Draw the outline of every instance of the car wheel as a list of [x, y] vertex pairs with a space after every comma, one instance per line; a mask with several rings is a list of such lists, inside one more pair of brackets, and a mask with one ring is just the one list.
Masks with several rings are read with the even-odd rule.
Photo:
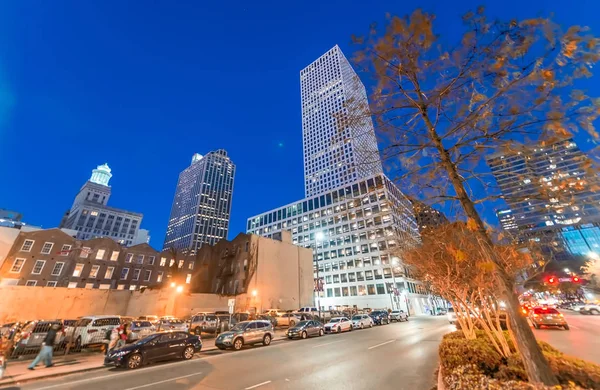
[[192, 346], [188, 346], [184, 349], [183, 353], [183, 357], [185, 360], [189, 360], [190, 359], [194, 356], [195, 350]]
[[373, 323], [372, 321], [369, 325], [369, 328], [372, 328], [373, 327]]
[[353, 325], [350, 325], [349, 330], [350, 331], [352, 331], [354, 329]]
[[308, 336], [306, 331], [303, 331], [301, 334], [301, 338], [304, 339], [306, 339]]
[[142, 364], [142, 357], [140, 354], [136, 353], [130, 356], [127, 361], [127, 367], [130, 369], [135, 369], [139, 368]]
[[324, 331], [325, 330], [321, 329], [319, 331], [319, 336], [323, 336], [324, 335]]
[[570, 330], [569, 325], [565, 325], [562, 327], [566, 330], [569, 330], [569, 328]]
[[407, 323], [409, 321], [408, 317], [406, 317], [405, 320]]
[[596, 315], [600, 314], [600, 311], [596, 310], [598, 309], [591, 309], [590, 312], [590, 314]]
[[360, 329], [363, 329], [364, 328], [364, 324], [362, 322], [360, 325]]
[[341, 327], [338, 327], [337, 329], [337, 333], [341, 333]]
[[80, 336], [78, 337], [77, 338], [75, 342], [75, 350], [77, 351], [81, 351], [82, 347], [81, 341], [81, 337]]
[[242, 338], [238, 338], [234, 340], [233, 347], [236, 350], [241, 350], [242, 347], [244, 343]]
[[[268, 334], [266, 334], [263, 339], [263, 345], [267, 346], [270, 345], [272, 339], [270, 335]], [[304, 335], [303, 333], [303, 338], [305, 338]]]
[[196, 327], [194, 330], [195, 335], [200, 336], [201, 334], [201, 329], [200, 327]]

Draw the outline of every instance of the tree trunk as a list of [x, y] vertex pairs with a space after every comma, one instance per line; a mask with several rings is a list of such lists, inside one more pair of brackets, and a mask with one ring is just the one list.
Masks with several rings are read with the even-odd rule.
[[520, 352], [530, 383], [542, 383], [548, 386], [556, 386], [558, 382], [543, 354], [526, 319], [519, 314], [520, 305], [514, 289], [514, 283], [506, 272], [502, 263], [492, 249], [493, 243], [486, 230], [485, 225], [463, 185], [463, 180], [459, 174], [457, 169], [436, 130], [428, 116], [426, 107], [422, 107], [420, 112], [428, 129], [429, 135], [440, 155], [441, 163], [447, 173], [459, 200], [468, 218], [475, 223], [474, 233], [482, 240], [486, 254], [496, 265], [496, 270], [498, 274], [499, 286], [504, 296], [508, 314], [516, 339], [519, 345], [517, 348]]

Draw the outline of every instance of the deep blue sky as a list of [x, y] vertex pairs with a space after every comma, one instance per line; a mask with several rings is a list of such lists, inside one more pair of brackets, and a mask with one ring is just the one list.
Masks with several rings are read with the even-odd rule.
[[[437, 32], [450, 38], [460, 29], [460, 15], [486, 2], [478, 1], [270, 1], [99, 1], [0, 1], [0, 207], [23, 212], [25, 222], [49, 228], [56, 226], [95, 166], [107, 162], [113, 170], [111, 206], [144, 213], [143, 226], [151, 231], [153, 245], [161, 247], [179, 172], [189, 164], [192, 154], [224, 147], [237, 165], [230, 237], [245, 229], [245, 218], [303, 197], [303, 181], [299, 81], [299, 71], [335, 44], [351, 56], [350, 35], [365, 33], [372, 21], [383, 21], [386, 12], [404, 15], [419, 6], [438, 15]], [[553, 11], [558, 23], [588, 25], [596, 35], [600, 35], [600, 0], [542, 1], [505, 0], [488, 2], [489, 14], [503, 18], [533, 17]], [[598, 81], [590, 81], [591, 93], [600, 96]]]

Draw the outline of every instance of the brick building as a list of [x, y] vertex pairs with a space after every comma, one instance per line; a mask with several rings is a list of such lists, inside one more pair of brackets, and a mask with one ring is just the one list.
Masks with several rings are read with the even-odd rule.
[[0, 285], [17, 285], [80, 288], [115, 289], [125, 289], [134, 290], [144, 287], [159, 287], [173, 278], [179, 283], [190, 283], [195, 269], [195, 258], [174, 258], [175, 253], [157, 251], [147, 244], [142, 244], [126, 247], [109, 238], [96, 238], [88, 240], [78, 240], [57, 228], [19, 233], [0, 269]]

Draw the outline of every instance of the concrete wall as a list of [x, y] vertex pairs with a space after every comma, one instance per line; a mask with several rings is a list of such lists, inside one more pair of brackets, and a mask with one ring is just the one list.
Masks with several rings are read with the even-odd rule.
[[248, 288], [248, 296], [239, 296], [240, 305], [255, 309], [259, 311], [270, 309], [294, 310], [304, 306], [313, 306], [313, 289], [314, 283], [312, 250], [294, 245], [290, 243], [260, 238], [253, 236], [253, 241], [258, 239], [258, 264]]
[[125, 314], [132, 292], [128, 291], [110, 290], [73, 289], [63, 288], [12, 286], [2, 286], [0, 290], [0, 323], [10, 322], [16, 320], [49, 319], [61, 318], [70, 319], [89, 314]]
[[[207, 312], [219, 310], [224, 311], [228, 310], [228, 298], [212, 294], [195, 294], [177, 293], [170, 289], [137, 291], [119, 290], [77, 289], [42, 287], [10, 286], [1, 286], [0, 291], [0, 324], [20, 320], [45, 319], [72, 319], [86, 315], [108, 314], [133, 316], [148, 315], [173, 315], [179, 317], [184, 317], [200, 312]], [[238, 296], [239, 303], [245, 302], [245, 297]], [[239, 310], [243, 310], [240, 305]]]

